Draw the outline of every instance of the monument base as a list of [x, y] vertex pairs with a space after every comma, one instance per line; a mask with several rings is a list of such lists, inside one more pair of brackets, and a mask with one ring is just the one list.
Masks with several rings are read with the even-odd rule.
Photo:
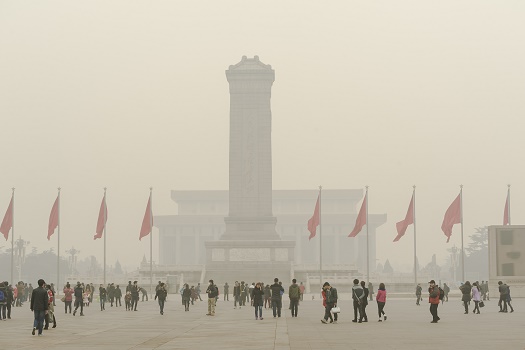
[[220, 241], [210, 241], [205, 243], [206, 249], [206, 280], [213, 279], [216, 284], [221, 285], [227, 282], [232, 286], [235, 281], [244, 281], [251, 284], [253, 282], [262, 282], [266, 284], [272, 284], [275, 277], [288, 283], [291, 278], [292, 268], [292, 263], [294, 260], [294, 255], [295, 241], [267, 240], [222, 240]]

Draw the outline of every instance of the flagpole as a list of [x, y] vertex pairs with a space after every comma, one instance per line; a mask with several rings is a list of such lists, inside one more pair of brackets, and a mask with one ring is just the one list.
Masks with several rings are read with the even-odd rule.
[[366, 188], [366, 192], [365, 196], [366, 202], [366, 220], [367, 234], [366, 238], [367, 252], [366, 259], [367, 257], [367, 285], [368, 285], [370, 281], [369, 254], [369, 229], [368, 210], [368, 190], [369, 186], [365, 186]]
[[106, 192], [107, 188], [105, 186], [104, 188], [104, 209], [103, 207], [104, 215], [104, 228], [103, 232], [104, 236], [104, 266], [103, 275], [104, 287], [106, 287], [106, 227], [107, 213]]
[[417, 262], [417, 251], [416, 246], [417, 248], [416, 241], [416, 210], [415, 212], [416, 204], [416, 200], [415, 195], [416, 187], [417, 186], [413, 185], [413, 199], [412, 197], [413, 203], [413, 214], [412, 212], [413, 220], [414, 241], [414, 272], [415, 284], [417, 287], [417, 269], [418, 271]]
[[150, 214], [149, 212], [150, 218], [150, 296], [152, 293], [153, 280], [152, 269], [152, 227], [153, 223], [152, 212], [152, 187], [150, 187]]
[[319, 232], [320, 252], [319, 270], [320, 274], [320, 282], [321, 288], [323, 284], [322, 255], [322, 230], [321, 211], [321, 200], [322, 190], [322, 186], [319, 186]]
[[460, 185], [460, 211], [461, 231], [461, 251], [462, 271], [462, 281], [464, 284], [465, 280], [465, 275], [464, 254], [464, 244], [463, 215], [463, 206], [462, 193], [463, 185]]
[[511, 225], [511, 219], [510, 202], [510, 184], [508, 184], [508, 192], [507, 199], [508, 203], [507, 207], [508, 213], [507, 211], [508, 217], [508, 225]]
[[15, 221], [14, 210], [15, 206], [14, 195], [15, 189], [13, 186], [12, 191], [12, 214], [11, 212], [12, 217], [11, 236], [11, 243], [12, 247], [11, 252], [11, 284], [14, 285], [14, 235]]
[[58, 235], [57, 240], [58, 244], [57, 249], [57, 283], [56, 290], [57, 296], [62, 287], [61, 287], [60, 283], [60, 193], [61, 189], [59, 186], [58, 191], [58, 232], [57, 230]]

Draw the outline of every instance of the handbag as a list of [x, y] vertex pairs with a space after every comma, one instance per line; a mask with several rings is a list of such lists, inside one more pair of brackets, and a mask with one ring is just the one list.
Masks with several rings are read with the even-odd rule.
[[63, 302], [67, 301], [66, 300], [65, 296], [61, 298], [61, 301]]
[[340, 307], [336, 306], [332, 308], [331, 311], [332, 313], [337, 314], [335, 313], [340, 313]]
[[485, 306], [484, 302], [482, 301], [479, 302], [479, 307], [481, 307], [481, 308]]

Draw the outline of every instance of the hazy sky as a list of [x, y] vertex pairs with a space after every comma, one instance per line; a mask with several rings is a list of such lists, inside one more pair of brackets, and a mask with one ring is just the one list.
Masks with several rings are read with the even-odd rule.
[[47, 223], [58, 185], [62, 187], [62, 253], [73, 246], [81, 251], [81, 258], [93, 254], [102, 259], [102, 241], [92, 241], [104, 186], [108, 187], [108, 262], [112, 265], [117, 258], [127, 267], [136, 267], [149, 248], [149, 241], [137, 241], [150, 185], [154, 187], [154, 214], [174, 214], [177, 208], [170, 198], [170, 190], [228, 189], [229, 92], [224, 70], [245, 56], [258, 56], [277, 71], [272, 93], [274, 189], [359, 188], [370, 185], [370, 213], [388, 213], [388, 222], [378, 230], [378, 258], [390, 258], [394, 268], [409, 268], [412, 258], [411, 227], [404, 239], [394, 245], [395, 223], [405, 217], [413, 184], [417, 185], [417, 220], [420, 264], [426, 264], [435, 252], [441, 264], [446, 258], [446, 248], [460, 244], [460, 229], [456, 225], [449, 245], [440, 229], [443, 214], [464, 184], [465, 237], [479, 226], [501, 224], [507, 184], [512, 184], [512, 224], [521, 224], [525, 218], [525, 168], [522, 163], [525, 78], [525, 2], [521, 1], [159, 1], [0, 1], [0, 144], [1, 148], [0, 217], [5, 213], [13, 185], [16, 189], [15, 236], [30, 240], [41, 251], [56, 246], [56, 237], [47, 242]]

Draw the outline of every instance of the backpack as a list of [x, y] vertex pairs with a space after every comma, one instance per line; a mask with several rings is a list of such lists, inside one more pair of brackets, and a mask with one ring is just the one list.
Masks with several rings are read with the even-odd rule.
[[439, 288], [439, 300], [443, 300], [445, 295], [444, 291], [440, 286]]
[[0, 290], [0, 302], [5, 302], [5, 296], [4, 292]]

